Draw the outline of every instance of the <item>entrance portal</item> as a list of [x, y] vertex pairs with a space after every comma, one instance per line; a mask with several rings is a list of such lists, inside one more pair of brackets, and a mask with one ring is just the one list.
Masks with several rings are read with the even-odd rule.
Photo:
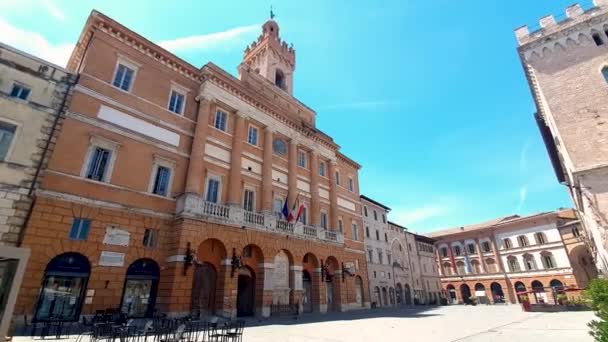
[[461, 297], [464, 303], [467, 304], [470, 302], [471, 293], [470, 290], [469, 286], [466, 284], [462, 284], [460, 287]]
[[192, 298], [192, 314], [196, 317], [211, 315], [215, 312], [215, 297], [216, 289], [217, 273], [213, 265], [206, 262], [196, 266], [193, 277]]
[[310, 274], [308, 271], [304, 270], [302, 273], [303, 281], [303, 299], [302, 297], [303, 304], [303, 311], [309, 313], [313, 311], [312, 302], [312, 282]]
[[244, 267], [239, 270], [238, 280], [237, 299], [237, 317], [249, 316], [253, 316], [254, 312], [255, 302], [255, 278], [253, 273], [248, 267]]
[[358, 305], [359, 306], [363, 306], [363, 286], [362, 282], [361, 277], [357, 276], [355, 279], [355, 296], [356, 302]]

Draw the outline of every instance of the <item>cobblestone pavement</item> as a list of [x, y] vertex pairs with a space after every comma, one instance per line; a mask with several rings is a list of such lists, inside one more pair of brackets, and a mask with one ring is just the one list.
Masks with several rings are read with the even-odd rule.
[[587, 324], [594, 316], [592, 312], [536, 313], [524, 313], [517, 304], [503, 306], [454, 306], [431, 308], [427, 310], [413, 309], [379, 309], [363, 312], [309, 316], [299, 320], [294, 319], [259, 323], [264, 325], [249, 327], [245, 330], [244, 342], [277, 342], [346, 341], [350, 342], [365, 341], [380, 341], [468, 342], [486, 341], [499, 342], [505, 341], [562, 342], [584, 342], [593, 340], [588, 334]]
[[[452, 306], [432, 308], [424, 307], [364, 310], [355, 312], [322, 315], [316, 314], [308, 314], [296, 319], [289, 317], [267, 320], [248, 320], [243, 337], [243, 342], [347, 342], [370, 341], [377, 342], [392, 341], [423, 342], [478, 342], [482, 341], [503, 342], [525, 341], [540, 342], [592, 342], [586, 324], [595, 317], [592, 312], [538, 313], [525, 313], [516, 305], [505, 305], [501, 306]], [[18, 342], [32, 341], [26, 337], [15, 337], [13, 341]], [[75, 336], [58, 341], [60, 342], [71, 342], [75, 340]], [[49, 338], [45, 341], [57, 341]]]

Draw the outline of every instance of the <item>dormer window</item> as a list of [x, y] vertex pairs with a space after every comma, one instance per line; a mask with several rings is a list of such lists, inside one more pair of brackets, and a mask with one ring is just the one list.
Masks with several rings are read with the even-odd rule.
[[279, 69], [278, 68], [275, 72], [275, 85], [284, 90], [286, 90], [285, 82], [285, 78], [283, 72]]

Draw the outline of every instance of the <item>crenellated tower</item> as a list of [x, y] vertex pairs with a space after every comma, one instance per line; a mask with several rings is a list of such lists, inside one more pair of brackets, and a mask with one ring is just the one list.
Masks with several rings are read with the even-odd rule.
[[293, 77], [295, 69], [295, 50], [285, 42], [281, 40], [279, 33], [279, 27], [276, 21], [274, 21], [274, 15], [271, 11], [271, 18], [263, 24], [261, 35], [245, 49], [244, 54], [243, 63], [247, 65], [253, 70], [289, 94], [293, 96]]

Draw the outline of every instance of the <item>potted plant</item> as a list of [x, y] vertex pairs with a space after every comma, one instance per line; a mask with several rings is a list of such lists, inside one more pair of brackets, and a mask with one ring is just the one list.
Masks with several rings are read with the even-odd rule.
[[557, 294], [556, 298], [559, 305], [567, 305], [569, 302], [567, 295], [564, 293], [561, 293]]
[[521, 294], [520, 299], [522, 305], [522, 309], [526, 312], [527, 312], [531, 311], [531, 307], [529, 297], [526, 295], [522, 295]]
[[477, 305], [477, 297], [473, 296], [472, 296], [470, 297], [469, 298], [469, 303], [474, 306]]

